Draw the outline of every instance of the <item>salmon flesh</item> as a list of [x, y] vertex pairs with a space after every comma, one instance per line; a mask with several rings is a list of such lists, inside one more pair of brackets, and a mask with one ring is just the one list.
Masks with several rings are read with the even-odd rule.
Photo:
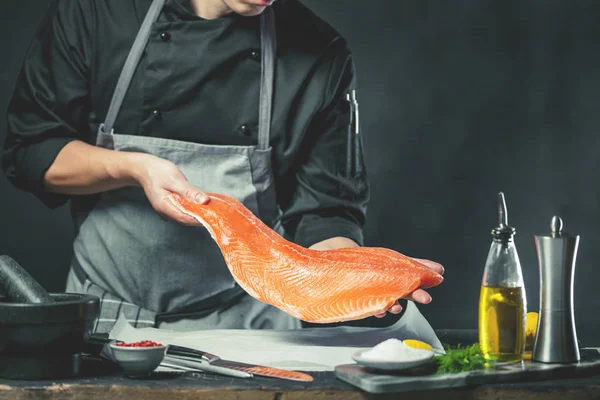
[[276, 307], [301, 320], [314, 323], [328, 323], [357, 320], [385, 312], [399, 299], [408, 296], [417, 289], [433, 287], [443, 282], [442, 276], [420, 263], [391, 249], [372, 247], [360, 247], [329, 250], [313, 250], [300, 246], [285, 239], [258, 218], [238, 200], [228, 195], [207, 193], [210, 199], [209, 203], [204, 205], [190, 202], [173, 192], [169, 198], [182, 212], [194, 218], [206, 228], [218, 246], [235, 281], [250, 295], [258, 300]]

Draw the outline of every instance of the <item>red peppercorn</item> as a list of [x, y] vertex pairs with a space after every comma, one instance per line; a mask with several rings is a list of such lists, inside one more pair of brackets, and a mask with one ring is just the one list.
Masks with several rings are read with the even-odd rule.
[[146, 340], [145, 341], [141, 341], [132, 343], [124, 343], [126, 342], [117, 343], [116, 346], [123, 347], [157, 347], [162, 346], [162, 344], [154, 342], [155, 341]]

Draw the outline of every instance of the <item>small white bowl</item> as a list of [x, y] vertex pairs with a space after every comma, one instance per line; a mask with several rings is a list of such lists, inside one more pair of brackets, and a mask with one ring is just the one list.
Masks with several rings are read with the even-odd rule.
[[117, 346], [116, 343], [111, 343], [110, 346], [114, 361], [117, 362], [127, 376], [134, 377], [141, 377], [149, 375], [158, 367], [165, 357], [167, 346], [141, 347], [131, 347]]
[[419, 357], [410, 360], [400, 361], [402, 360], [394, 361], [373, 360], [362, 356], [368, 349], [359, 351], [352, 356], [353, 360], [359, 364], [371, 368], [382, 370], [397, 371], [409, 369], [421, 366], [432, 362], [435, 356], [434, 351], [423, 351], [418, 353]]

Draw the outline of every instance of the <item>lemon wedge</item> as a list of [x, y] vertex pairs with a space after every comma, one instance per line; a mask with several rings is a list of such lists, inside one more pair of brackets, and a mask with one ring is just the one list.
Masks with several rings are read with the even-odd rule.
[[534, 343], [537, 330], [538, 318], [538, 312], [528, 312], [526, 316], [526, 351], [532, 350]]
[[432, 350], [432, 346], [424, 342], [417, 340], [412, 339], [408, 339], [403, 341], [404, 344], [412, 348], [419, 349]]

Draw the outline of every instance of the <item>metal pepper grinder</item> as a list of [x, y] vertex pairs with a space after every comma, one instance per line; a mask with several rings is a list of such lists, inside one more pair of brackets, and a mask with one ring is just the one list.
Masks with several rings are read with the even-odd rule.
[[580, 361], [580, 356], [575, 324], [573, 299], [575, 266], [579, 242], [579, 236], [571, 236], [562, 231], [563, 223], [560, 217], [554, 216], [551, 221], [551, 232], [547, 235], [535, 235], [535, 241], [540, 277], [540, 308], [537, 332], [532, 354], [532, 360], [547, 363], [571, 363]]

